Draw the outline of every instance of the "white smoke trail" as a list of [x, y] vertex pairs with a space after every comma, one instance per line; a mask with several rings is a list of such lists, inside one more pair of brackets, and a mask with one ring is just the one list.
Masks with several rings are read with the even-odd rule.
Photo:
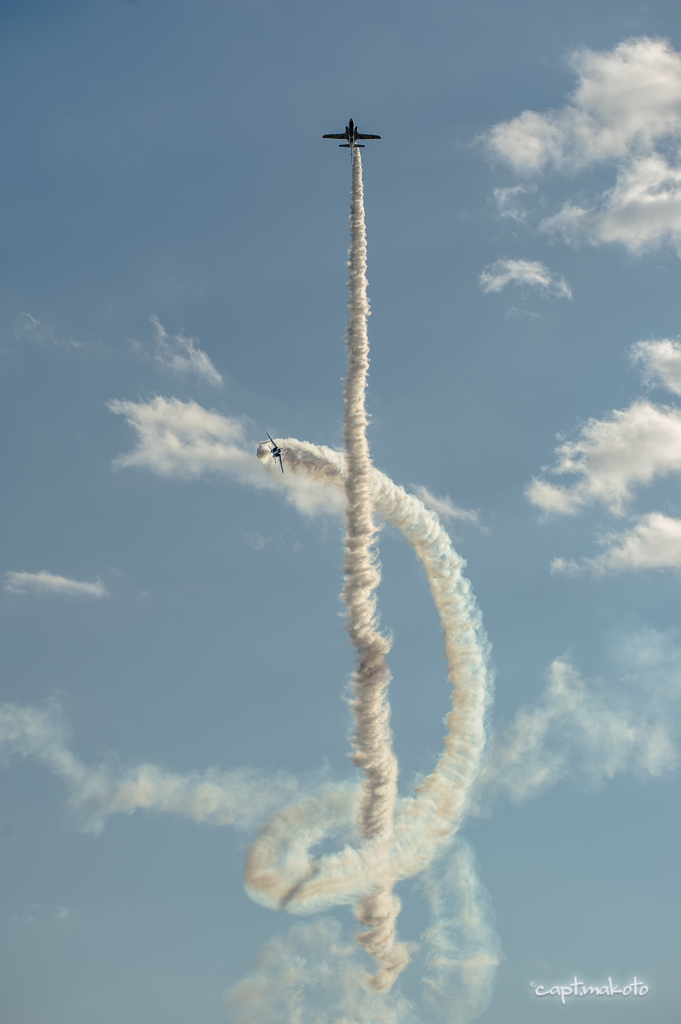
[[[357, 949], [345, 941], [339, 921], [323, 916], [310, 923], [301, 923], [266, 943], [257, 958], [255, 970], [225, 992], [225, 1007], [237, 1024], [279, 1024], [283, 1021], [310, 1024], [418, 1024], [425, 1020], [414, 1001], [401, 992], [380, 990], [366, 985], [366, 973], [357, 956]], [[464, 1024], [484, 1011], [492, 994], [492, 984], [500, 955], [490, 898], [477, 878], [474, 854], [466, 842], [458, 841], [453, 852], [436, 859], [425, 872], [420, 888], [429, 905], [430, 923], [414, 950], [421, 953], [423, 998], [429, 1023]]]
[[681, 656], [676, 632], [662, 633], [650, 628], [615, 634], [608, 660], [612, 664], [607, 676], [585, 680], [566, 657], [558, 658], [549, 666], [547, 687], [533, 706], [521, 707], [508, 727], [492, 740], [489, 758], [475, 785], [478, 813], [488, 813], [494, 799], [502, 794], [517, 802], [538, 796], [563, 779], [571, 778], [587, 788], [597, 788], [620, 773], [630, 771], [644, 779], [655, 779], [676, 771], [681, 760], [679, 748], [681, 681]]
[[[269, 907], [286, 907], [289, 912], [307, 914], [339, 904], [356, 902], [366, 890], [407, 878], [425, 869], [451, 840], [465, 814], [471, 788], [482, 766], [485, 714], [491, 695], [491, 679], [486, 665], [488, 648], [478, 607], [463, 572], [464, 565], [436, 514], [378, 470], [370, 470], [369, 491], [376, 512], [401, 531], [426, 570], [443, 631], [446, 658], [453, 690], [443, 751], [432, 773], [418, 787], [416, 796], [397, 801], [393, 833], [387, 856], [374, 840], [343, 848], [342, 852], [316, 857], [310, 851], [322, 838], [342, 826], [353, 807], [348, 801], [343, 809], [333, 791], [289, 807], [274, 816], [252, 846], [247, 858], [245, 880], [253, 899]], [[347, 458], [340, 452], [292, 439], [280, 440], [286, 470], [343, 488]], [[270, 452], [263, 445], [257, 454], [264, 460]]]
[[[387, 662], [390, 640], [378, 630], [375, 592], [381, 580], [374, 545], [376, 535], [371, 488], [372, 465], [366, 433], [367, 423], [365, 400], [369, 362], [367, 321], [370, 311], [367, 297], [365, 224], [361, 157], [357, 150], [352, 159], [351, 240], [349, 268], [349, 318], [346, 339], [349, 363], [344, 396], [344, 436], [346, 456], [345, 494], [346, 498], [345, 582], [342, 595], [346, 605], [348, 633], [357, 653], [357, 666], [354, 674], [352, 708], [355, 719], [353, 764], [363, 769], [365, 776], [360, 811], [360, 832], [371, 843], [374, 859], [386, 863], [392, 839], [397, 792], [398, 766], [392, 747], [387, 693], [391, 677]], [[376, 887], [364, 896], [355, 913], [359, 922], [369, 928], [357, 938], [379, 965], [378, 973], [369, 980], [378, 990], [386, 990], [410, 959], [405, 945], [396, 942], [396, 919], [402, 904], [392, 892], [392, 878], [381, 884], [375, 878]]]
[[[354, 806], [348, 793], [333, 789], [276, 813], [249, 850], [245, 870], [246, 885], [252, 897], [263, 904], [305, 914], [341, 903], [353, 903], [358, 921], [369, 927], [356, 938], [378, 964], [378, 972], [366, 980], [376, 990], [387, 991], [410, 960], [407, 946], [397, 941], [396, 922], [401, 903], [393, 891], [396, 882], [425, 869], [454, 835], [462, 819], [472, 784], [480, 769], [484, 740], [484, 719], [491, 692], [486, 665], [487, 643], [476, 604], [462, 572], [463, 566], [439, 520], [422, 502], [372, 467], [366, 433], [365, 395], [369, 362], [366, 256], [361, 157], [353, 157], [348, 342], [349, 365], [345, 396], [345, 455], [291, 439], [281, 442], [288, 471], [346, 489], [346, 546], [344, 598], [347, 607], [349, 635], [357, 651], [352, 708], [355, 718], [353, 762], [366, 773], [357, 818], [361, 842], [320, 858], [310, 852], [327, 834], [350, 822]], [[387, 696], [390, 674], [386, 660], [391, 642], [378, 630], [375, 593], [380, 581], [374, 544], [376, 536], [375, 510], [403, 532], [426, 570], [443, 630], [450, 678], [454, 689], [443, 752], [434, 771], [420, 784], [414, 797], [397, 802], [398, 765], [392, 747]], [[257, 453], [262, 460], [270, 453], [264, 444]]]
[[[276, 861], [277, 878], [296, 896], [300, 855], [295, 843], [309, 847], [330, 831], [342, 832], [359, 819], [361, 788], [352, 783], [330, 785], [312, 777], [301, 783], [283, 773], [272, 777], [247, 769], [220, 770], [216, 768], [181, 775], [152, 764], [122, 765], [110, 757], [97, 764], [87, 764], [70, 750], [68, 732], [56, 700], [39, 707], [0, 705], [0, 762], [4, 767], [13, 757], [32, 758], [43, 764], [69, 788], [69, 809], [85, 819], [84, 831], [99, 835], [109, 815], [136, 812], [174, 814], [198, 823], [253, 831], [275, 807], [298, 798], [270, 821], [260, 837], [260, 849], [270, 840], [270, 861]], [[350, 946], [342, 941], [340, 923], [324, 918], [269, 942], [260, 957], [256, 971], [230, 989], [227, 1004], [238, 1021], [278, 1022], [282, 1019], [334, 1024], [341, 1020], [369, 1024], [417, 1024], [420, 1018], [413, 1003], [401, 996], [367, 987], [366, 972]], [[481, 1011], [491, 992], [491, 977], [498, 959], [498, 945], [490, 918], [486, 895], [477, 879], [472, 854], [466, 844], [458, 843], [453, 856], [437, 857], [424, 874], [422, 890], [430, 906], [432, 923], [423, 936], [425, 999], [440, 1018], [460, 1024]], [[284, 1016], [284, 1009], [296, 1006], [300, 1017]], [[294, 853], [289, 853], [277, 828], [281, 829]], [[412, 873], [413, 865], [403, 864], [402, 876]], [[367, 868], [380, 867], [367, 856]], [[357, 884], [358, 898], [366, 884]], [[335, 898], [317, 905], [334, 905]], [[301, 792], [313, 792], [302, 800]]]
[[499, 961], [499, 944], [495, 932], [489, 897], [477, 878], [474, 855], [466, 842], [458, 841], [452, 854], [439, 858], [426, 872], [420, 887], [430, 908], [430, 924], [421, 937], [423, 1000], [428, 1014], [421, 1014], [417, 1005], [398, 990], [382, 991], [367, 986], [365, 972], [354, 946], [345, 941], [340, 922], [328, 916], [300, 923], [266, 943], [251, 973], [227, 990], [224, 1004], [236, 1024], [280, 1024], [284, 1021], [300, 1024], [419, 1024], [423, 1021], [463, 1024], [484, 1011], [491, 996], [493, 976]]
[[[352, 709], [355, 717], [353, 762], [364, 771], [363, 785], [327, 785], [301, 799], [284, 778], [269, 797], [270, 811], [292, 796], [294, 801], [273, 814], [251, 846], [244, 869], [247, 890], [259, 903], [303, 915], [341, 904], [351, 904], [364, 930], [357, 936], [360, 946], [377, 961], [377, 972], [371, 976], [361, 974], [361, 987], [387, 1007], [388, 991], [409, 961], [409, 947], [397, 939], [396, 922], [401, 904], [394, 892], [395, 883], [428, 869], [451, 842], [467, 808], [470, 790], [480, 770], [484, 741], [484, 719], [491, 692], [486, 665], [487, 644], [477, 606], [462, 572], [464, 565], [434, 512], [372, 467], [366, 435], [365, 395], [368, 367], [366, 253], [361, 158], [354, 155], [347, 346], [349, 361], [345, 398], [345, 455], [291, 439], [284, 443], [285, 468], [302, 486], [329, 485], [344, 493], [346, 513], [345, 598], [349, 634], [357, 652]], [[375, 548], [377, 514], [401, 530], [425, 568], [441, 622], [453, 696], [442, 753], [433, 772], [424, 779], [412, 797], [397, 800], [398, 765], [392, 747], [387, 694], [390, 677], [387, 661], [390, 642], [378, 629], [375, 594], [380, 580]], [[259, 818], [268, 801], [258, 780], [241, 773], [209, 773], [181, 777], [147, 765], [115, 772], [108, 765], [87, 769], [68, 750], [60, 737], [38, 736], [40, 723], [36, 718], [20, 722], [15, 732], [32, 741], [12, 744], [13, 722], [23, 711], [8, 706], [5, 732], [14, 752], [35, 754], [71, 787], [73, 809], [91, 812], [90, 828], [99, 828], [107, 814], [141, 808], [181, 814], [199, 821], [240, 824]], [[213, 415], [211, 455], [222, 466], [232, 427]], [[338, 852], [316, 857], [314, 848], [332, 833], [349, 839]], [[190, 407], [186, 427], [190, 440], [206, 431], [200, 408]], [[161, 410], [119, 404], [114, 407], [130, 416], [148, 412], [157, 428]], [[163, 455], [167, 449], [162, 431], [154, 450]], [[123, 465], [150, 458], [141, 449]], [[267, 448], [260, 448], [259, 457], [272, 456]]]
[[469, 1020], [481, 1014], [490, 1001], [494, 976], [500, 960], [500, 945], [494, 926], [494, 918], [489, 895], [478, 878], [473, 850], [464, 840], [458, 839], [452, 855], [439, 859], [426, 871], [421, 886], [430, 906], [431, 924], [421, 937], [424, 945], [425, 968], [422, 980], [424, 987], [424, 1001], [443, 1019], [454, 1024]]
[[[567, 773], [568, 755], [554, 764], [543, 740], [571, 719], [580, 724], [580, 750], [610, 754], [602, 772], [611, 775], [633, 759], [650, 774], [658, 774], [676, 762], [675, 736], [663, 729], [664, 706], [649, 716], [644, 737], [634, 717], [611, 717], [600, 730], [591, 721], [603, 721], [603, 701], [593, 699], [567, 665], [555, 663], [549, 695], [535, 712], [523, 712], [486, 772], [481, 769], [491, 682], [486, 663], [488, 647], [479, 612], [462, 568], [466, 567], [434, 512], [372, 467], [366, 437], [365, 391], [368, 366], [366, 256], [360, 158], [355, 156], [353, 175], [348, 383], [346, 390], [345, 454], [291, 439], [280, 441], [287, 477], [272, 471], [270, 480], [290, 485], [289, 473], [304, 494], [329, 489], [345, 496], [347, 521], [345, 597], [350, 635], [356, 647], [354, 762], [366, 775], [362, 786], [348, 783], [305, 788], [283, 775], [270, 780], [250, 771], [209, 771], [182, 776], [148, 764], [123, 769], [110, 762], [88, 767], [71, 753], [53, 713], [7, 705], [0, 709], [0, 756], [34, 756], [68, 784], [72, 809], [88, 816], [87, 830], [100, 831], [107, 815], [145, 810], [182, 815], [194, 821], [251, 829], [273, 812], [249, 850], [245, 870], [246, 889], [260, 904], [304, 915], [338, 905], [354, 905], [359, 922], [368, 926], [358, 942], [378, 963], [378, 973], [367, 977], [355, 950], [342, 942], [340, 924], [326, 920], [296, 925], [287, 936], [268, 943], [255, 973], [232, 989], [229, 1004], [243, 1024], [288, 1021], [292, 1024], [416, 1024], [414, 1006], [390, 987], [409, 959], [409, 948], [397, 940], [396, 922], [400, 904], [393, 890], [397, 882], [420, 873], [434, 920], [423, 936], [427, 1000], [438, 1015], [458, 1024], [483, 1011], [498, 958], [498, 945], [469, 848], [460, 842], [451, 858], [447, 855], [465, 814], [472, 810], [474, 786], [504, 789], [514, 797], [530, 795]], [[387, 697], [389, 641], [377, 630], [376, 591], [380, 578], [374, 549], [378, 515], [400, 529], [426, 571], [443, 632], [452, 697], [443, 751], [434, 769], [409, 797], [397, 797], [397, 763], [392, 749]], [[250, 468], [237, 425], [194, 404], [158, 399], [146, 405], [113, 403], [140, 432], [140, 446], [119, 465], [148, 465], [158, 472], [197, 476], [205, 467], [225, 469], [247, 483], [263, 486], [255, 465]], [[339, 852], [315, 856], [314, 848], [332, 834], [339, 840]], [[271, 463], [271, 450], [263, 445], [257, 455]], [[594, 714], [581, 722], [583, 708]]]
[[225, 992], [225, 1007], [235, 1024], [366, 1024], [418, 1024], [420, 1019], [414, 1003], [399, 993], [377, 991], [366, 986], [364, 968], [357, 955], [357, 946], [346, 941], [340, 922], [331, 917], [322, 917], [310, 922], [298, 922], [284, 934], [270, 939], [259, 954], [253, 971]]
[[64, 782], [70, 791], [69, 806], [74, 813], [85, 818], [84, 831], [99, 835], [109, 815], [121, 813], [131, 814], [138, 809], [159, 813], [172, 813], [199, 823], [219, 826], [230, 825], [248, 832], [259, 825], [274, 809], [301, 792], [297, 779], [282, 774], [272, 777], [247, 769], [223, 771], [216, 768], [181, 775], [148, 763], [125, 767], [110, 759], [98, 765], [86, 765], [69, 749], [67, 732], [57, 702], [50, 701], [43, 707], [24, 707], [9, 703], [0, 706], [0, 764], [4, 766], [14, 757], [34, 758]]

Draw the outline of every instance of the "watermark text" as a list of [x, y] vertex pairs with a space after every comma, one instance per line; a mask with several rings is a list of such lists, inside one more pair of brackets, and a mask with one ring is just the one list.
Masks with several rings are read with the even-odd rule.
[[530, 982], [530, 987], [534, 989], [534, 994], [539, 997], [546, 996], [558, 996], [564, 1006], [567, 997], [574, 996], [578, 997], [591, 996], [613, 996], [620, 995], [624, 997], [632, 996], [644, 996], [649, 992], [649, 987], [638, 980], [635, 976], [632, 982], [622, 987], [613, 984], [612, 978], [608, 977], [608, 985], [595, 986], [587, 985], [575, 976], [572, 985], [557, 985], [547, 988], [534, 982]]

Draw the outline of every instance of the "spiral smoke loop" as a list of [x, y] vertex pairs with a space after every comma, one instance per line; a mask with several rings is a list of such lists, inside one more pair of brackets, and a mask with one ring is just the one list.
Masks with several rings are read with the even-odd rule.
[[[357, 935], [358, 942], [376, 961], [378, 971], [367, 979], [372, 988], [386, 992], [409, 961], [408, 945], [398, 940], [397, 919], [401, 904], [393, 889], [398, 881], [423, 872], [453, 839], [466, 811], [472, 785], [480, 772], [485, 736], [485, 715], [492, 689], [487, 664], [488, 647], [478, 607], [463, 573], [464, 564], [433, 511], [373, 467], [367, 437], [366, 391], [369, 362], [366, 242], [361, 155], [353, 152], [349, 277], [348, 366], [344, 402], [344, 453], [292, 439], [278, 439], [286, 470], [345, 490], [346, 514], [344, 597], [349, 635], [356, 652], [352, 706], [354, 718], [353, 761], [365, 774], [360, 793], [339, 785], [282, 809], [267, 822], [248, 852], [245, 869], [246, 888], [254, 900], [266, 906], [304, 915], [336, 905], [351, 904], [362, 930]], [[425, 569], [442, 628], [452, 696], [443, 751], [435, 767], [410, 797], [398, 798], [398, 766], [392, 743], [388, 689], [391, 677], [387, 661], [391, 641], [378, 629], [376, 591], [381, 580], [375, 543], [382, 518], [401, 531]], [[315, 855], [312, 850], [330, 833], [354, 824], [360, 840], [336, 853]], [[262, 444], [257, 455], [265, 460], [270, 450]]]

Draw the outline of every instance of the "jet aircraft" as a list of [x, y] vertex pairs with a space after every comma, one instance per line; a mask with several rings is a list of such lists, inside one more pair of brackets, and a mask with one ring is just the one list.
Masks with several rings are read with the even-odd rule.
[[280, 465], [281, 471], [284, 472], [283, 468], [282, 457], [282, 449], [276, 445], [276, 444], [269, 434], [267, 432], [268, 439], [272, 446], [270, 450], [275, 462], [278, 458]]
[[345, 132], [341, 134], [332, 134], [321, 136], [324, 138], [339, 139], [343, 139], [347, 140], [338, 147], [340, 148], [366, 148], [357, 142], [358, 139], [368, 140], [373, 139], [380, 139], [381, 137], [377, 135], [365, 134], [360, 134], [355, 124], [354, 119], [350, 119], [348, 126], [346, 126]]

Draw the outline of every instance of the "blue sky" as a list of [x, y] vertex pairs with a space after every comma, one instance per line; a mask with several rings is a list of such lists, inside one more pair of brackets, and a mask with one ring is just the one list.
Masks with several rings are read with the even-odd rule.
[[[293, 1020], [292, 1011], [223, 1007], [223, 993], [252, 975], [262, 949], [274, 965], [342, 935], [351, 949], [354, 924], [348, 907], [303, 920], [257, 906], [244, 892], [241, 872], [249, 840], [270, 809], [326, 779], [350, 780], [346, 686], [354, 662], [341, 617], [342, 522], [324, 502], [267, 473], [254, 454], [265, 433], [341, 447], [350, 169], [348, 155], [320, 135], [343, 130], [349, 116], [382, 139], [363, 150], [371, 305], [370, 440], [375, 466], [439, 511], [462, 556], [490, 638], [496, 680], [487, 781], [461, 833], [474, 853], [502, 957], [481, 1022], [518, 1024], [550, 1017], [557, 999], [537, 1000], [529, 986], [644, 978], [651, 990], [643, 999], [587, 998], [564, 1010], [584, 1021], [675, 1021], [678, 990], [678, 704], [681, 676], [678, 592], [681, 563], [681, 357], [678, 292], [681, 244], [681, 17], [672, 3], [332, 3], [157, 0], [44, 3], [0, 3], [3, 149], [0, 327], [4, 542], [2, 548], [2, 866], [3, 1019], [12, 1024], [169, 1024]], [[403, 794], [435, 763], [449, 701], [439, 628], [424, 576], [404, 541], [388, 526], [381, 538], [381, 623], [393, 633], [391, 705]], [[465, 1020], [454, 993], [442, 1012], [421, 1001], [427, 907], [416, 878], [401, 884], [400, 935], [422, 946], [381, 1011], [397, 1020]], [[171, 779], [204, 779], [211, 768], [226, 792], [249, 793], [236, 828], [164, 810], [156, 792]], [[300, 981], [301, 1022], [342, 1020], [342, 994], [315, 981]], [[112, 794], [144, 764], [153, 766], [146, 808], [111, 804]], [[82, 786], [95, 779], [109, 812], [96, 819]], [[378, 1019], [369, 1002], [355, 1018]]]

